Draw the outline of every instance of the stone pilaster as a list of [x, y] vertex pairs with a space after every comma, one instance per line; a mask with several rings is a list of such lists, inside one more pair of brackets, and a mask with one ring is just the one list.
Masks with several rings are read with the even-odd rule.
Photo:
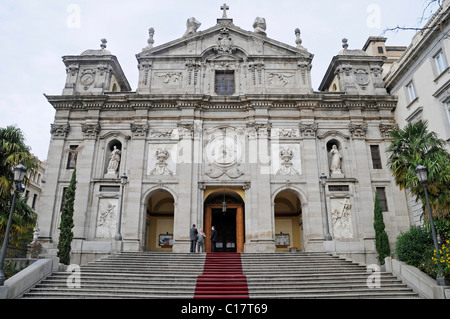
[[74, 239], [86, 239], [89, 230], [85, 229], [87, 220], [89, 220], [88, 212], [91, 211], [89, 203], [92, 201], [93, 187], [92, 180], [93, 176], [92, 163], [94, 164], [97, 145], [97, 136], [100, 131], [100, 125], [97, 123], [85, 123], [81, 125], [84, 139], [82, 143], [83, 147], [82, 151], [78, 154], [76, 167], [77, 175], [76, 195], [74, 205], [74, 226], [73, 231], [74, 235]]
[[48, 155], [44, 181], [42, 191], [40, 197], [40, 201], [38, 218], [38, 222], [40, 227], [40, 231], [39, 235], [41, 240], [51, 240], [59, 225], [56, 225], [56, 220], [60, 220], [55, 216], [61, 212], [60, 211], [57, 203], [61, 201], [56, 200], [57, 196], [62, 193], [62, 189], [59, 189], [59, 184], [58, 182], [60, 173], [61, 157], [64, 151], [65, 139], [70, 129], [69, 124], [65, 123], [58, 124], [56, 123], [51, 125], [51, 138]]

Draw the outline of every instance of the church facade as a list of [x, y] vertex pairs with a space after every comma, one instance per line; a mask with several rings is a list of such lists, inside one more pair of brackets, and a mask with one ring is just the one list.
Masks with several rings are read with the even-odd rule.
[[[139, 84], [133, 92], [116, 57], [107, 50], [104, 40], [100, 50], [88, 50], [79, 55], [62, 57], [68, 74], [62, 94], [46, 97], [56, 111], [50, 144], [46, 174], [39, 210], [40, 239], [49, 254], [55, 251], [64, 192], [76, 167], [77, 185], [74, 212], [72, 254], [74, 263], [82, 263], [118, 250], [129, 251], [162, 250], [178, 253], [190, 251], [189, 231], [193, 224], [207, 232], [206, 250], [211, 251], [209, 236], [212, 225], [218, 230], [219, 238], [216, 247], [218, 251], [257, 253], [294, 250], [335, 252], [368, 263], [376, 262], [375, 235], [373, 224], [374, 197], [377, 192], [382, 204], [387, 232], [392, 245], [400, 232], [409, 229], [411, 221], [405, 194], [397, 188], [386, 165], [384, 150], [389, 144], [389, 131], [396, 128], [394, 115], [397, 99], [387, 93], [381, 76], [383, 59], [369, 56], [359, 50], [349, 50], [344, 41], [344, 48], [332, 61], [318, 93], [313, 90], [311, 82], [312, 54], [302, 46], [299, 29], [295, 30], [295, 47], [267, 38], [265, 18], [256, 18], [251, 32], [241, 29], [228, 17], [224, 6], [224, 13], [215, 26], [199, 32], [200, 23], [194, 18], [188, 19], [186, 32], [182, 38], [154, 47], [153, 28], [149, 30], [148, 46], [136, 55], [139, 71]], [[333, 85], [339, 85], [339, 93], [328, 90]], [[114, 240], [119, 231], [122, 241]]]

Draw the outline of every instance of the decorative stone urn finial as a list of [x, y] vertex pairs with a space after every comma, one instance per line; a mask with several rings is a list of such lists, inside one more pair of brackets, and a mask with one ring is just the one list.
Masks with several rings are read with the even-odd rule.
[[302, 48], [302, 41], [300, 37], [301, 33], [299, 28], [296, 28], [295, 31], [296, 39], [295, 43], [297, 44], [297, 48]]
[[148, 46], [147, 48], [152, 48], [154, 43], [154, 39], [153, 38], [155, 31], [153, 27], [149, 29], [149, 39], [147, 40]]
[[346, 51], [349, 45], [348, 44], [348, 39], [344, 38], [342, 40], [343, 45], [342, 43], [342, 46]]
[[101, 49], [104, 49], [102, 50], [106, 49], [106, 45], [107, 41], [106, 39], [101, 39], [101, 46], [100, 44]]

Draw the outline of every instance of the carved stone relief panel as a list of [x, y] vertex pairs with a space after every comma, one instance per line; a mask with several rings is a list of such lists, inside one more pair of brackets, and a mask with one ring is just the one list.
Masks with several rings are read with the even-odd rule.
[[119, 199], [115, 198], [100, 198], [99, 203], [98, 213], [97, 220], [96, 237], [101, 238], [109, 239], [114, 238], [117, 231], [117, 222], [119, 210]]
[[170, 71], [166, 71], [168, 72], [156, 72], [155, 75], [155, 83], [157, 87], [172, 86], [180, 86], [182, 85], [182, 81], [183, 75], [182, 77], [182, 72]]
[[207, 165], [206, 170], [207, 175], [212, 178], [218, 178], [224, 175], [234, 179], [240, 177], [245, 173], [240, 168], [244, 155], [244, 136], [242, 131], [232, 128], [225, 127], [221, 128], [213, 129], [205, 131], [204, 161]]
[[177, 144], [150, 144], [149, 147], [147, 171], [147, 175], [158, 176], [172, 176], [176, 174], [176, 169], [177, 157], [178, 149]]
[[268, 81], [268, 85], [271, 86], [292, 86], [294, 83], [294, 78], [295, 74], [290, 72], [270, 72], [267, 79]]
[[289, 129], [275, 128], [271, 130], [271, 137], [274, 138], [295, 138], [299, 136], [299, 130], [297, 129]]
[[336, 239], [349, 239], [353, 238], [352, 219], [352, 214], [351, 209], [352, 207], [350, 203], [349, 198], [331, 198], [331, 213], [332, 221], [333, 237]]
[[272, 166], [272, 174], [277, 175], [301, 175], [301, 169], [300, 144], [279, 144], [275, 143], [271, 145], [271, 150], [272, 158], [271, 156]]

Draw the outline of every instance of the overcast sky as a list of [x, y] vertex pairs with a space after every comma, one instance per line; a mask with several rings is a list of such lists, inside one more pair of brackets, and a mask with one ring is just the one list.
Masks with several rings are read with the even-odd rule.
[[[60, 57], [67, 55], [77, 55], [88, 49], [100, 49], [100, 38], [108, 39], [107, 49], [117, 57], [133, 90], [137, 89], [138, 73], [136, 56], [147, 44], [149, 27], [155, 28], [154, 47], [179, 38], [185, 33], [187, 18], [194, 17], [202, 23], [199, 32], [216, 25], [216, 19], [222, 17], [221, 7], [225, 0], [130, 0], [126, 1], [106, 0], [0, 0], [0, 128], [15, 124], [24, 131], [27, 144], [31, 146], [32, 152], [42, 160], [46, 160], [50, 138], [50, 125], [54, 119], [54, 109], [47, 101], [43, 94], [58, 95], [62, 93], [66, 77], [65, 67]], [[232, 18], [235, 25], [245, 30], [253, 31], [252, 25], [256, 16], [265, 17], [267, 24], [267, 37], [295, 46], [295, 28], [301, 29], [302, 45], [314, 56], [312, 74], [313, 87], [316, 91], [331, 60], [342, 48], [342, 38], [348, 38], [349, 49], [361, 49], [369, 36], [380, 36], [386, 28], [399, 26], [416, 27], [424, 24], [420, 20], [428, 0], [327, 0], [315, 1], [293, 0], [226, 0], [229, 9], [227, 15]], [[409, 31], [384, 33], [388, 40], [386, 45], [409, 45], [415, 32]], [[427, 17], [435, 6], [426, 10]]]

